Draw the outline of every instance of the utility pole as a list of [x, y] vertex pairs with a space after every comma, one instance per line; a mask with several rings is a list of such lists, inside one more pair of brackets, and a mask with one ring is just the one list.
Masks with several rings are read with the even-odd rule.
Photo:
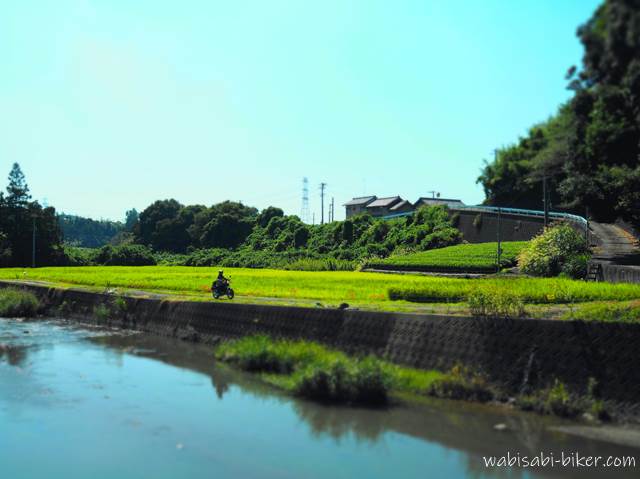
[[321, 200], [321, 220], [320, 224], [324, 224], [324, 192], [327, 185], [327, 184], [323, 182], [320, 184]]
[[330, 216], [330, 222], [333, 222], [334, 220], [334, 197], [331, 198]]
[[32, 245], [32, 268], [36, 268], [36, 217], [34, 214], [32, 218], [33, 222], [33, 226]]
[[501, 262], [501, 255], [502, 251], [501, 246], [501, 209], [502, 208], [498, 207], [498, 215], [497, 238], [497, 270], [498, 274], [500, 272]]
[[547, 179], [546, 172], [543, 176], [543, 195], [544, 217], [544, 225], [545, 229], [548, 225], [549, 219], [549, 214], [547, 184]]
[[588, 249], [590, 247], [589, 238], [589, 209], [587, 205], [585, 208], [585, 217], [586, 221], [585, 230], [585, 241]]

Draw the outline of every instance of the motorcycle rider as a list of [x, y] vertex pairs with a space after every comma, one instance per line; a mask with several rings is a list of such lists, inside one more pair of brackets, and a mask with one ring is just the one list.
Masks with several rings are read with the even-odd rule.
[[228, 284], [229, 279], [224, 276], [223, 270], [219, 270], [217, 278], [214, 283], [214, 287], [218, 290], [220, 291], [224, 291], [226, 284]]

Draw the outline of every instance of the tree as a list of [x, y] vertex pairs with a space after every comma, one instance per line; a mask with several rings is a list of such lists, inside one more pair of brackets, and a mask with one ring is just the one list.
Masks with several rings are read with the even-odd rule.
[[139, 215], [136, 209], [132, 208], [131, 210], [127, 210], [125, 214], [125, 230], [128, 231], [132, 231], [135, 225], [138, 221]]
[[566, 77], [574, 94], [572, 98], [549, 120], [533, 128], [515, 144], [499, 150], [497, 157], [493, 162], [486, 164], [478, 180], [484, 186], [487, 204], [542, 209], [541, 183], [545, 176], [553, 205], [582, 215], [588, 207], [592, 216], [601, 221], [612, 221], [620, 217], [640, 227], [640, 209], [637, 180], [640, 176], [640, 0], [607, 0], [577, 32], [584, 47], [582, 70], [575, 76], [578, 68], [571, 68]]
[[162, 221], [175, 219], [183, 206], [179, 202], [174, 199], [168, 199], [166, 200], [160, 200], [156, 201], [139, 214], [139, 222], [135, 225], [134, 232], [136, 242], [142, 244], [156, 248], [170, 242], [162, 235], [169, 234], [171, 229], [167, 227], [166, 222], [164, 223], [163, 232], [158, 233], [158, 224]]
[[14, 163], [8, 177], [9, 185], [8, 183], [7, 190], [8, 194], [6, 198], [6, 201], [9, 207], [14, 208], [25, 208], [31, 197], [29, 193], [29, 189], [24, 175], [18, 163]]
[[273, 206], [269, 206], [260, 212], [257, 218], [257, 222], [260, 227], [266, 227], [270, 220], [274, 217], [283, 217], [284, 213], [282, 209]]

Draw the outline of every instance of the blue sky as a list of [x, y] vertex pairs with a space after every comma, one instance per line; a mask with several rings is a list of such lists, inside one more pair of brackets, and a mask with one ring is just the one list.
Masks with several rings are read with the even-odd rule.
[[[491, 158], [493, 148], [513, 142], [534, 123], [545, 119], [569, 96], [563, 76], [569, 66], [580, 63], [582, 48], [575, 34], [577, 26], [587, 20], [600, 2], [592, 0], [420, 0], [227, 1], [187, 0], [180, 2], [113, 0], [9, 0], [3, 3], [0, 18], [0, 175], [16, 161], [22, 166], [34, 197], [63, 211], [98, 218], [122, 219], [131, 206], [141, 210], [154, 200], [173, 197], [185, 204], [212, 204], [229, 198], [259, 207], [280, 206], [288, 213], [300, 214], [302, 177], [309, 177], [311, 210], [319, 217], [319, 182], [328, 182], [327, 198], [335, 197], [336, 205], [361, 194], [400, 195], [412, 201], [433, 189], [471, 204], [483, 201], [483, 191], [475, 182], [484, 158]], [[342, 206], [336, 206], [336, 220], [344, 217]]]

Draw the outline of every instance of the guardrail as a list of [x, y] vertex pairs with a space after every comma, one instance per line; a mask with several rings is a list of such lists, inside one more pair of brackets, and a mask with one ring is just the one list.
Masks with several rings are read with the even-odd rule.
[[[450, 210], [465, 210], [497, 213], [497, 212], [527, 216], [544, 217], [544, 211], [524, 209], [499, 207], [489, 206], [477, 205], [475, 206], [461, 206], [449, 207]], [[589, 222], [584, 217], [572, 214], [559, 212], [549, 212], [547, 216], [551, 219], [563, 219], [573, 221], [580, 224], [586, 228]], [[413, 212], [405, 212], [384, 216], [383, 219], [390, 219], [408, 216], [413, 214]]]

